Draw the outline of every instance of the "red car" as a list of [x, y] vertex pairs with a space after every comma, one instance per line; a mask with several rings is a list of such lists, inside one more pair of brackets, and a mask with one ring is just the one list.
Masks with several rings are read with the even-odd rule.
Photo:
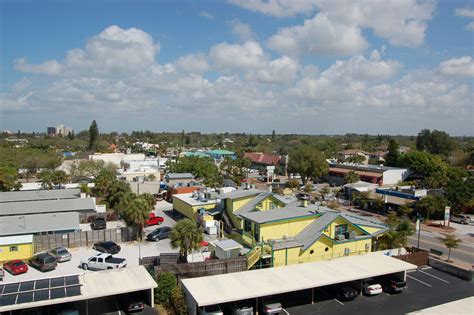
[[3, 268], [9, 272], [13, 275], [17, 275], [19, 274], [26, 273], [28, 270], [28, 266], [21, 260], [12, 260], [3, 264]]
[[159, 225], [164, 222], [164, 218], [160, 216], [156, 216], [154, 213], [150, 213], [149, 216], [148, 220], [146, 221], [145, 226], [148, 226]]

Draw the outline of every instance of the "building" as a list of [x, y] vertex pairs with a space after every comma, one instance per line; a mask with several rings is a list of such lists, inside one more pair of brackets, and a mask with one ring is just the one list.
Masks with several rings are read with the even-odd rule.
[[195, 176], [190, 173], [170, 173], [165, 176], [165, 180], [168, 185], [171, 186], [177, 184], [185, 184], [190, 183], [194, 181], [194, 177]]
[[401, 168], [380, 166], [374, 165], [352, 164], [342, 163], [344, 164], [330, 164], [328, 176], [327, 174], [324, 179], [328, 182], [340, 185], [345, 184], [344, 178], [346, 174], [352, 171], [356, 172], [362, 181], [378, 184], [379, 186], [396, 184], [405, 180], [411, 173], [408, 169]]
[[359, 182], [345, 184], [343, 187], [344, 191], [344, 195], [346, 199], [351, 200], [352, 196], [354, 193], [358, 193], [374, 191], [378, 186], [377, 184], [361, 181], [357, 181]]
[[360, 156], [361, 157], [364, 159], [362, 163], [367, 165], [369, 160], [370, 155], [369, 153], [359, 149], [349, 149], [341, 151], [338, 154], [338, 158], [341, 160], [345, 161], [348, 159]]
[[27, 260], [33, 256], [34, 252], [33, 235], [21, 235], [19, 236], [14, 236], [0, 237], [0, 262], [4, 262], [9, 260], [18, 259]]
[[219, 162], [223, 161], [226, 158], [232, 158], [232, 159], [236, 157], [234, 152], [226, 150], [217, 149], [213, 149], [215, 150], [206, 151], [206, 154], [212, 158], [215, 160], [213, 161]]
[[66, 127], [62, 124], [56, 127], [47, 127], [47, 135], [50, 136], [67, 136], [70, 134], [74, 133], [74, 131], [72, 128]]
[[89, 155], [89, 160], [98, 161], [103, 161], [106, 163], [111, 163], [115, 165], [119, 168], [123, 166], [123, 163], [126, 163], [130, 161], [139, 160], [145, 160], [145, 155], [142, 153], [133, 154], [119, 153], [94, 153], [93, 155]]
[[220, 200], [216, 192], [202, 192], [198, 190], [193, 191], [195, 192], [189, 193], [173, 194], [172, 196], [173, 210], [186, 217], [195, 221], [199, 220], [198, 219], [198, 215], [204, 215], [209, 212], [211, 212], [211, 216], [221, 212], [216, 210], [220, 204]]
[[282, 157], [277, 155], [267, 154], [259, 152], [245, 152], [243, 157], [251, 160], [253, 165], [256, 166], [275, 166], [279, 164], [282, 159]]

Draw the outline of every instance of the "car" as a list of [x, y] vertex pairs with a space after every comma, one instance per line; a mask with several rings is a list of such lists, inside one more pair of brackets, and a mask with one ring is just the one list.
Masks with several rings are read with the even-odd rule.
[[205, 306], [199, 309], [201, 315], [222, 315], [224, 314], [221, 309], [219, 305], [208, 305], [210, 306]]
[[72, 259], [72, 256], [65, 247], [57, 247], [53, 249], [49, 251], [48, 250], [48, 254], [54, 257], [59, 263], [69, 261]]
[[359, 293], [354, 287], [346, 283], [345, 284], [341, 284], [332, 286], [328, 288], [328, 292], [329, 291], [336, 296], [337, 299], [343, 301], [349, 301], [353, 300], [358, 297]]
[[54, 305], [53, 310], [54, 308], [54, 313], [52, 314], [61, 315], [80, 315], [77, 304], [74, 302], [68, 302], [70, 303], [66, 303], [58, 304]]
[[148, 218], [145, 224], [145, 227], [149, 226], [158, 225], [162, 224], [164, 222], [164, 218], [160, 216], [156, 216], [154, 213], [150, 213]]
[[138, 312], [142, 311], [145, 307], [143, 296], [137, 293], [130, 293], [132, 294], [121, 295], [119, 299], [121, 305], [121, 309], [127, 313]]
[[160, 227], [156, 229], [147, 235], [147, 240], [152, 241], [158, 241], [162, 239], [169, 238], [169, 236], [171, 232], [171, 227], [163, 226], [165, 227]]
[[252, 315], [254, 314], [254, 310], [252, 305], [253, 301], [246, 300], [244, 301], [234, 302], [228, 303], [223, 306], [223, 310], [225, 314], [238, 315]]
[[3, 281], [3, 279], [5, 275], [5, 273], [3, 269], [1, 267], [0, 269], [0, 281]]
[[17, 260], [12, 260], [5, 263], [4, 262], [3, 269], [7, 271], [13, 275], [18, 275], [24, 273], [26, 273], [28, 270], [28, 266], [22, 260], [16, 259]]
[[113, 257], [111, 254], [100, 253], [95, 256], [90, 257], [82, 260], [80, 266], [85, 270], [91, 269], [98, 270], [105, 270], [121, 268], [125, 268], [127, 265], [126, 259]]
[[261, 306], [262, 310], [262, 313], [267, 314], [277, 314], [281, 312], [283, 308], [281, 303], [279, 302], [275, 299], [271, 297], [265, 297], [267, 298], [262, 298]]
[[378, 282], [378, 281], [373, 278], [366, 278], [368, 279], [357, 280], [352, 282], [352, 284], [358, 291], [364, 293], [362, 294], [370, 296], [374, 295], [377, 295], [383, 292], [382, 287]]
[[29, 262], [30, 266], [31, 266], [43, 272], [47, 271], [51, 271], [55, 269], [57, 265], [57, 263], [56, 259], [52, 255], [45, 253], [39, 253], [41, 254], [37, 254], [31, 258]]
[[103, 253], [116, 254], [120, 252], [121, 248], [121, 246], [112, 241], [101, 241], [103, 242], [98, 242], [93, 245], [93, 249]]
[[95, 217], [97, 218], [94, 218], [91, 224], [91, 229], [93, 230], [97, 230], [106, 229], [106, 222], [105, 218], [99, 217]]
[[405, 281], [394, 275], [388, 275], [386, 276], [378, 277], [377, 280], [381, 285], [383, 290], [384, 291], [391, 294], [403, 292], [403, 291], [407, 286]]
[[450, 218], [450, 221], [462, 224], [469, 224], [471, 221], [471, 219], [469, 215], [463, 214], [452, 214]]

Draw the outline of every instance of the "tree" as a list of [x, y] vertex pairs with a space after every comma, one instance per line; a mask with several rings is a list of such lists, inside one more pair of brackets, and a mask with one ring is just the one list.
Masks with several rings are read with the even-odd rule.
[[400, 156], [399, 153], [399, 148], [398, 144], [394, 139], [390, 139], [389, 142], [388, 148], [388, 152], [385, 157], [386, 163], [389, 166], [397, 166], [399, 161]]
[[118, 207], [121, 209], [120, 214], [123, 218], [128, 227], [132, 227], [138, 240], [142, 241], [141, 240], [143, 235], [143, 228], [145, 224], [149, 217], [150, 212], [149, 207], [147, 200], [132, 193], [135, 197], [130, 200], [127, 198], [122, 198], [122, 199]]
[[170, 235], [171, 247], [174, 249], [179, 248], [180, 262], [187, 263], [187, 257], [188, 253], [193, 251], [199, 249], [199, 243], [203, 240], [202, 229], [196, 226], [194, 222], [187, 218], [178, 222], [173, 228]]
[[354, 171], [349, 171], [344, 177], [345, 181], [348, 183], [354, 183], [359, 181], [360, 179], [359, 174]]
[[298, 189], [300, 185], [299, 180], [295, 179], [290, 179], [292, 180], [287, 181], [286, 186], [287, 188], [294, 189]]
[[116, 180], [116, 176], [115, 172], [107, 169], [102, 169], [98, 175], [95, 180], [95, 190], [98, 196], [106, 196], [109, 194], [109, 190]]
[[345, 159], [345, 161], [349, 163], [360, 164], [365, 162], [366, 160], [367, 159], [363, 156], [359, 155], [354, 155]]
[[322, 199], [324, 200], [327, 195], [331, 192], [331, 189], [329, 187], [325, 186], [326, 187], [321, 188], [319, 191], [320, 194]]
[[308, 145], [302, 144], [297, 147], [290, 155], [288, 167], [289, 172], [294, 173], [298, 173], [301, 177], [304, 185], [310, 176], [314, 180], [327, 174], [329, 170], [328, 164], [323, 154], [319, 151]]
[[155, 181], [156, 180], [156, 176], [153, 174], [149, 174], [147, 177], [148, 181]]
[[89, 128], [89, 150], [91, 150], [95, 149], [97, 142], [96, 144], [99, 135], [99, 131], [98, 126], [95, 120], [94, 119]]
[[457, 239], [454, 235], [450, 234], [445, 235], [445, 237], [440, 237], [439, 239], [448, 249], [448, 263], [450, 259], [451, 249], [455, 248], [459, 247], [458, 246], [462, 241], [461, 239]]
[[412, 151], [403, 155], [400, 159], [400, 165], [409, 168], [417, 174], [425, 178], [430, 176], [433, 174], [443, 172], [441, 173], [445, 173], [447, 168], [447, 164], [438, 157], [426, 152], [416, 151]]
[[175, 276], [169, 272], [164, 272], [159, 275], [157, 282], [158, 286], [155, 291], [155, 302], [164, 306], [164, 307], [169, 308], [170, 304], [170, 298], [173, 290], [177, 285]]
[[53, 186], [56, 186], [61, 185], [67, 183], [68, 179], [68, 175], [63, 171], [62, 170], [58, 170], [52, 171], [47, 169], [40, 172], [37, 177], [42, 183], [42, 188], [47, 189], [53, 189]]
[[274, 131], [273, 129], [271, 137], [271, 141], [274, 142], [276, 137], [275, 129]]
[[168, 168], [170, 172], [188, 172], [193, 174], [197, 178], [204, 179], [204, 183], [209, 186], [214, 186], [222, 181], [222, 178], [217, 167], [212, 159], [204, 157], [190, 156], [192, 157], [180, 157], [176, 163], [168, 163]]
[[418, 151], [431, 151], [431, 131], [428, 129], [424, 129], [420, 131], [416, 139], [416, 147]]
[[172, 290], [171, 292], [170, 301], [170, 305], [176, 315], [187, 315], [187, 306], [184, 297], [183, 293], [180, 288], [179, 286], [175, 286]]
[[74, 132], [75, 131], [68, 132], [68, 136], [67, 134], [68, 139], [72, 141], [72, 139], [73, 141], [75, 137]]
[[106, 163], [101, 160], [96, 161], [92, 160], [87, 160], [85, 161], [81, 161], [78, 165], [74, 164], [71, 167], [71, 173], [73, 177], [85, 177], [89, 178], [96, 179], [97, 177], [102, 171], [107, 170], [111, 172], [116, 172], [117, 166], [111, 163]]
[[15, 168], [11, 167], [0, 167], [0, 191], [11, 191], [12, 189], [19, 190], [21, 187], [21, 183], [17, 182], [18, 178], [18, 174]]
[[429, 129], [423, 129], [418, 135], [416, 140], [416, 144], [417, 150], [421, 151], [425, 151], [429, 152], [433, 154], [438, 154], [449, 155], [454, 148], [454, 143], [446, 132], [437, 130], [430, 131]]
[[416, 203], [416, 208], [422, 215], [424, 217], [428, 220], [431, 218], [440, 218], [444, 212], [445, 207], [448, 203], [444, 197], [437, 195], [428, 195]]

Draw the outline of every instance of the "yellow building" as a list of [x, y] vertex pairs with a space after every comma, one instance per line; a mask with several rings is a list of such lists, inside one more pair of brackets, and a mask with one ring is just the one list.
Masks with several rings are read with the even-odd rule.
[[[374, 239], [383, 234], [388, 229], [382, 223], [345, 213], [338, 212], [327, 208], [311, 205], [294, 203], [283, 208], [275, 209], [271, 211], [253, 211], [240, 215], [242, 222], [242, 238], [246, 245], [261, 250], [263, 243], [267, 249], [267, 263], [273, 266], [280, 266], [314, 261], [331, 259], [345, 256], [362, 254], [372, 251]], [[260, 251], [261, 257], [265, 257], [264, 253]]]
[[198, 212], [202, 209], [206, 211], [214, 210], [220, 199], [216, 198], [205, 199], [201, 193], [198, 197], [197, 193], [186, 193], [184, 194], [174, 194], [172, 198], [173, 198], [173, 209], [178, 212], [184, 216], [193, 220], [197, 220]]
[[19, 259], [26, 260], [32, 257], [34, 253], [33, 239], [33, 235], [22, 235], [18, 236], [12, 236], [0, 237], [0, 262], [3, 262], [15, 259]]

